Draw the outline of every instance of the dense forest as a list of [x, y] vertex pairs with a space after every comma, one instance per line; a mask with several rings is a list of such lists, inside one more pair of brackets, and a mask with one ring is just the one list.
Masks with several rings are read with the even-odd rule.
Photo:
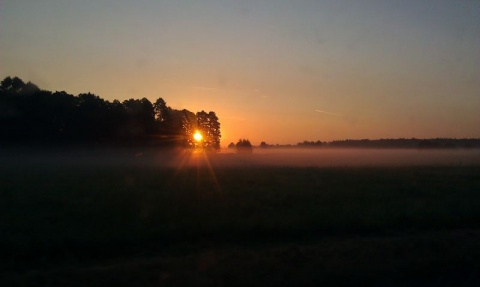
[[151, 144], [157, 146], [172, 147], [176, 146], [187, 147], [193, 147], [199, 144], [194, 142], [193, 135], [196, 131], [202, 132], [203, 139], [201, 145], [208, 149], [220, 149], [220, 123], [215, 113], [202, 111], [195, 113], [185, 109], [179, 110], [170, 108], [162, 98], [158, 98], [153, 104], [147, 98], [137, 99], [129, 99], [122, 102], [115, 100], [111, 102], [90, 93], [83, 93], [75, 96], [62, 91], [51, 92], [41, 89], [31, 82], [26, 83], [18, 77], [7, 77], [0, 83], [0, 144], [70, 144], [89, 143], [114, 145], [135, 144]]

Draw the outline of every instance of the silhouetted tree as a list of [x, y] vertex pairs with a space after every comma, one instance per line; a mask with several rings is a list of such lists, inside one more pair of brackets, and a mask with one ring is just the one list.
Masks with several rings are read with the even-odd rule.
[[193, 113], [187, 110], [175, 110], [170, 108], [162, 98], [157, 99], [153, 105], [147, 98], [126, 100], [122, 103], [117, 100], [110, 102], [90, 93], [84, 93], [74, 96], [62, 91], [53, 93], [49, 91], [40, 90], [37, 86], [29, 82], [26, 83], [18, 77], [7, 77], [0, 82], [0, 143], [15, 142], [85, 142], [114, 141], [118, 142], [155, 141], [164, 144], [168, 138], [168, 144], [177, 145], [191, 146], [194, 132], [201, 124], [206, 148], [220, 148], [220, 124], [214, 112], [200, 112], [198, 117]]
[[203, 111], [196, 113], [197, 121], [197, 127], [203, 136], [203, 143], [206, 148], [216, 149], [220, 149], [220, 136], [221, 138], [220, 129], [220, 124], [216, 115], [214, 112], [207, 113]]
[[76, 132], [80, 138], [97, 141], [105, 138], [108, 133], [107, 125], [104, 119], [107, 111], [107, 103], [99, 96], [89, 93], [78, 94], [76, 102], [77, 108], [76, 112], [75, 125]]
[[155, 119], [159, 122], [163, 122], [167, 121], [169, 116], [169, 112], [170, 108], [168, 107], [167, 107], [166, 103], [163, 98], [158, 98], [153, 105], [155, 115]]
[[104, 119], [107, 130], [107, 137], [111, 140], [120, 141], [124, 139], [128, 138], [129, 135], [125, 132], [124, 128], [128, 121], [128, 116], [125, 108], [121, 102], [117, 100], [110, 102], [112, 103], [107, 102], [107, 110], [105, 115], [105, 119]]
[[210, 111], [208, 115], [209, 123], [209, 131], [208, 133], [211, 138], [211, 147], [214, 149], [220, 149], [220, 141], [221, 137], [220, 124], [219, 120], [215, 113], [216, 112]]
[[14, 93], [18, 94], [22, 92], [23, 93], [25, 94], [30, 93], [30, 94], [36, 92], [40, 90], [37, 86], [30, 82], [29, 82], [25, 84], [20, 78], [16, 77], [12, 78], [11, 77], [7, 77], [1, 82], [0, 86], [0, 90], [4, 92]]
[[321, 141], [317, 140], [316, 142], [312, 141], [305, 141], [298, 143], [297, 142], [297, 147], [311, 148], [312, 147], [319, 147], [323, 145], [323, 143]]
[[186, 147], [194, 147], [195, 145], [193, 137], [193, 135], [198, 128], [197, 119], [194, 113], [191, 112], [185, 109], [183, 111], [182, 109], [181, 128], [181, 135], [183, 139], [182, 141], [182, 145]]
[[43, 127], [38, 127], [42, 132], [42, 133], [47, 135], [49, 139], [54, 139], [58, 141], [68, 141], [75, 137], [77, 132], [75, 128], [75, 121], [78, 117], [76, 104], [78, 100], [73, 96], [63, 91], [52, 93], [43, 91], [43, 94], [45, 98], [41, 105], [45, 111], [44, 115], [39, 117], [43, 118], [48, 122], [43, 123]]
[[7, 77], [1, 81], [0, 86], [0, 92], [2, 92], [3, 93], [9, 91], [12, 86], [12, 79], [11, 77]]
[[247, 139], [240, 139], [235, 146], [237, 150], [237, 152], [244, 153], [249, 153], [253, 152], [253, 147], [249, 140]]
[[131, 136], [138, 138], [143, 137], [153, 130], [154, 123], [155, 117], [154, 108], [150, 101], [145, 98], [139, 99], [131, 99], [123, 101], [123, 105], [125, 108], [127, 116], [127, 133]]

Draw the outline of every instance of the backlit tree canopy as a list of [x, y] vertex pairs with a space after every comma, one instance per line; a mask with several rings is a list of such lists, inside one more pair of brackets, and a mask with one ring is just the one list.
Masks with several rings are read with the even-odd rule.
[[207, 148], [216, 149], [220, 149], [220, 136], [221, 138], [220, 129], [220, 124], [218, 118], [214, 112], [207, 113], [203, 111], [196, 113], [198, 131], [199, 130], [203, 136], [204, 146]]
[[210, 149], [220, 149], [220, 124], [215, 113], [202, 111], [195, 114], [187, 110], [177, 110], [169, 108], [163, 98], [159, 98], [152, 104], [147, 98], [137, 99], [129, 99], [122, 102], [115, 100], [110, 102], [90, 93], [83, 93], [76, 96], [63, 92], [53, 92], [42, 90], [30, 82], [26, 83], [17, 77], [6, 77], [0, 84], [0, 137], [1, 143], [15, 143], [19, 142], [32, 143], [74, 143], [83, 142], [124, 144], [129, 143], [145, 143], [162, 146], [175, 146], [194, 147], [193, 137], [194, 131], [199, 130], [202, 134], [201, 146]]
[[[194, 114], [186, 110], [183, 110], [182, 119], [182, 131], [186, 136], [184, 144], [188, 146], [193, 147], [200, 146], [204, 148], [211, 149], [220, 149], [220, 139], [221, 135], [220, 130], [220, 124], [216, 115], [215, 112], [211, 112], [207, 113], [205, 111], [197, 112], [197, 114]], [[202, 139], [200, 143], [194, 140], [194, 134], [198, 131], [202, 135]]]

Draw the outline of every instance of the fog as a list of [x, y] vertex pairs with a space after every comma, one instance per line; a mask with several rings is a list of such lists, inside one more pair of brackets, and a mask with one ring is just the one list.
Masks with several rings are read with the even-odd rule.
[[128, 167], [143, 166], [171, 168], [193, 166], [211, 166], [216, 168], [229, 167], [255, 167], [268, 166], [291, 167], [350, 167], [373, 166], [409, 166], [432, 165], [463, 166], [480, 165], [480, 149], [440, 149], [436, 150], [418, 149], [284, 149], [254, 149], [253, 153], [240, 154], [226, 149], [219, 152], [207, 152], [200, 150], [172, 150], [168, 151], [151, 148], [83, 149], [62, 149], [58, 150], [53, 148], [48, 150], [32, 150], [10, 149], [0, 151], [0, 157], [3, 169], [12, 166], [69, 166]]
[[422, 165], [473, 165], [480, 164], [480, 150], [468, 150], [464, 149], [454, 150], [428, 150], [406, 149], [284, 149], [274, 150], [255, 150], [255, 153], [244, 155], [240, 154], [228, 153], [218, 155], [219, 165], [255, 165], [278, 166], [313, 167], [330, 167], [353, 166], [399, 166]]

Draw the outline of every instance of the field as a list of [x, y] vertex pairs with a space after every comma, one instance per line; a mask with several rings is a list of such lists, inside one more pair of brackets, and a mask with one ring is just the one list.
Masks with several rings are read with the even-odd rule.
[[104, 151], [22, 151], [9, 149], [1, 151], [0, 183], [0, 286], [276, 286], [280, 285], [313, 286], [367, 285], [373, 286], [477, 286], [480, 282], [480, 151], [336, 151], [311, 154], [305, 151], [294, 153], [278, 152], [246, 155], [178, 151], [169, 153], [142, 149]]

